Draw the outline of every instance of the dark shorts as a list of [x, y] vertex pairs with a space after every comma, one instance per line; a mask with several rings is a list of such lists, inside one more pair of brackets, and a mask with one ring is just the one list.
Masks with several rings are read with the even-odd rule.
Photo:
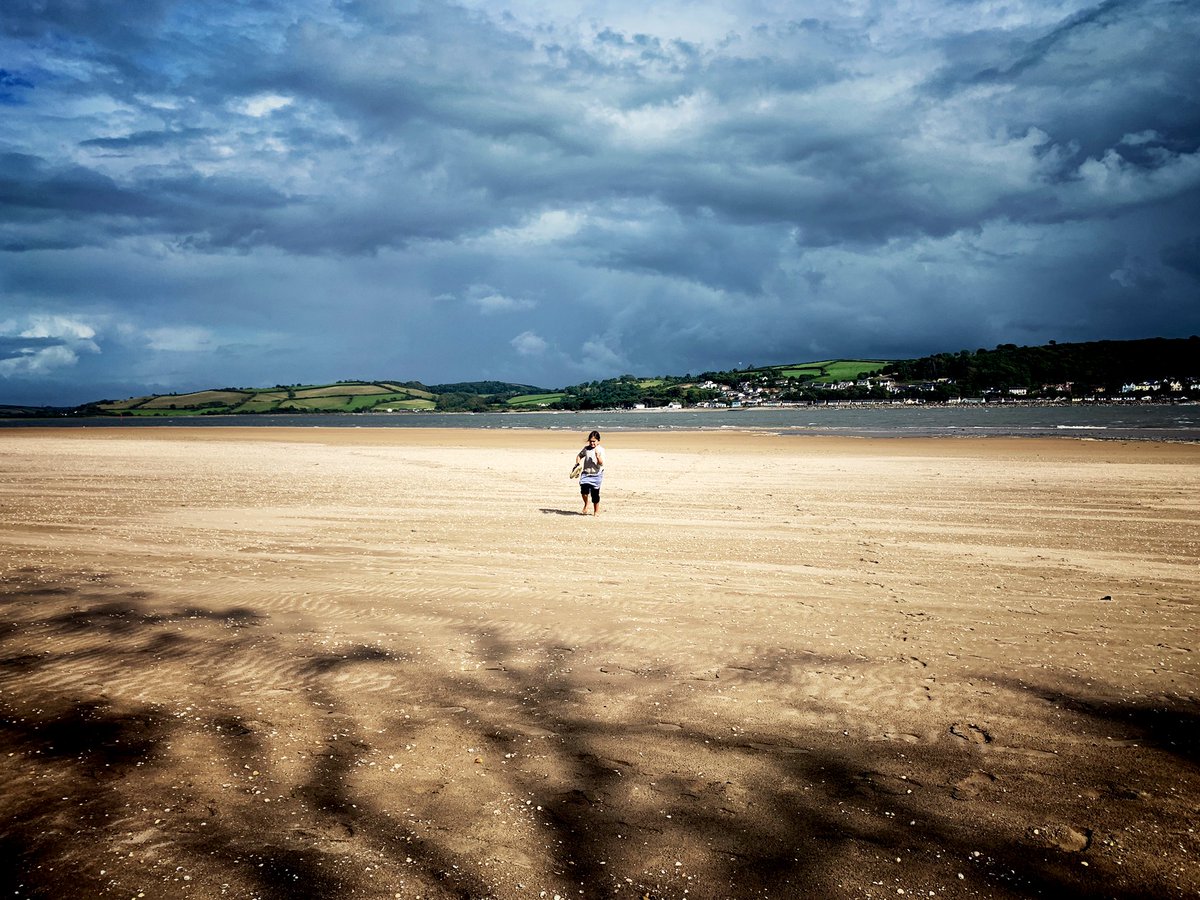
[[599, 486], [594, 486], [586, 484], [581, 484], [581, 495], [585, 500], [590, 498], [593, 503], [598, 503], [600, 498], [600, 490]]

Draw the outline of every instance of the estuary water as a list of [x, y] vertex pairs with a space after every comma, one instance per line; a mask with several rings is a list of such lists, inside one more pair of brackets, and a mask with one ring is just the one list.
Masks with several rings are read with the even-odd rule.
[[1200, 404], [1130, 404], [1054, 406], [1003, 404], [959, 406], [872, 406], [847, 404], [803, 407], [757, 407], [741, 409], [553, 412], [447, 413], [417, 412], [341, 414], [127, 417], [0, 419], [0, 427], [59, 427], [120, 428], [187, 426], [370, 428], [391, 427], [518, 429], [548, 429], [570, 431], [714, 430], [719, 429], [755, 430], [788, 435], [820, 435], [877, 437], [924, 436], [1047, 436], [1107, 440], [1200, 441]]

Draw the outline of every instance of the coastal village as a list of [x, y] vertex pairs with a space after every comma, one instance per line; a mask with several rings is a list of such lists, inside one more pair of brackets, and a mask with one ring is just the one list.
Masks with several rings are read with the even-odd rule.
[[[1037, 401], [1055, 403], [1086, 402], [1147, 402], [1194, 399], [1200, 392], [1200, 377], [1124, 383], [1115, 392], [1102, 385], [1091, 385], [1082, 390], [1074, 382], [1046, 383], [1037, 388], [1010, 387], [985, 390], [975, 396], [960, 396], [955, 391], [955, 379], [941, 378], [926, 382], [902, 383], [890, 377], [878, 376], [811, 385], [830, 395], [822, 399], [788, 399], [796, 390], [792, 379], [756, 377], [731, 385], [705, 380], [696, 385], [699, 389], [715, 393], [717, 397], [686, 405], [701, 408], [727, 408], [809, 406], [815, 403], [884, 402], [916, 405], [932, 402], [955, 404], [972, 404]], [[669, 409], [682, 409], [685, 404], [675, 399], [665, 406]], [[634, 404], [633, 409], [647, 409], [647, 404]]]

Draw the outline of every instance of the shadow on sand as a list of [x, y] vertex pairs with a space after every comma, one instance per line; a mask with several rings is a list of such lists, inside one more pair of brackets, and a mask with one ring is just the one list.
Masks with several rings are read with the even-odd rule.
[[[1069, 791], [1004, 795], [1005, 774], [984, 774], [968, 792], [962, 786], [981, 764], [953, 736], [929, 745], [867, 743], [816, 728], [738, 729], [725, 709], [707, 718], [666, 721], [656, 712], [615, 722], [598, 718], [596, 691], [563, 664], [564, 651], [547, 638], [536, 653], [478, 630], [465, 632], [483, 666], [472, 669], [409, 658], [404, 645], [359, 645], [312, 652], [273, 634], [270, 619], [243, 607], [156, 609], [152, 598], [109, 584], [6, 583], [0, 602], [0, 754], [6, 786], [0, 842], [0, 879], [8, 896], [175, 896], [186, 886], [195, 894], [329, 899], [349, 896], [537, 896], [540, 890], [587, 897], [830, 897], [937, 892], [937, 896], [1180, 897], [1197, 886], [1164, 864], [1153, 870], [1120, 855], [1121, 836], [1090, 829], [1048, 841], [1026, 827], [1069, 816], [1078, 793], [1126, 807], [1117, 817], [1153, 821], [1146, 790], [1113, 788], [1114, 771], [1089, 771], [1074, 760], [1049, 759], [1038, 777], [1074, 781]], [[1186, 771], [1196, 762], [1197, 720], [1194, 710], [1170, 703], [1117, 704], [1014, 681], [1005, 689], [1040, 696], [1080, 718], [1151, 746]], [[632, 683], [640, 706], [668, 710], [677, 673], [656, 672]], [[788, 683], [790, 668], [780, 664], [745, 676]], [[1186, 830], [1179, 821], [1157, 821], [1157, 828]], [[418, 749], [433, 746], [443, 752], [422, 760]], [[393, 700], [365, 703], [367, 690]]]

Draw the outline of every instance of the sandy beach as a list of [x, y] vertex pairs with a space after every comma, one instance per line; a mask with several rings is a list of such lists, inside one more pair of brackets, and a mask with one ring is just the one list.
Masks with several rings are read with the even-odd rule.
[[605, 434], [608, 464], [600, 517], [582, 517], [569, 469], [584, 432], [251, 428], [10, 429], [0, 432], [0, 880], [4, 897], [220, 898], [931, 897], [1196, 897], [1200, 892], [1200, 578], [1200, 445], [1041, 439], [850, 439], [693, 432]]

